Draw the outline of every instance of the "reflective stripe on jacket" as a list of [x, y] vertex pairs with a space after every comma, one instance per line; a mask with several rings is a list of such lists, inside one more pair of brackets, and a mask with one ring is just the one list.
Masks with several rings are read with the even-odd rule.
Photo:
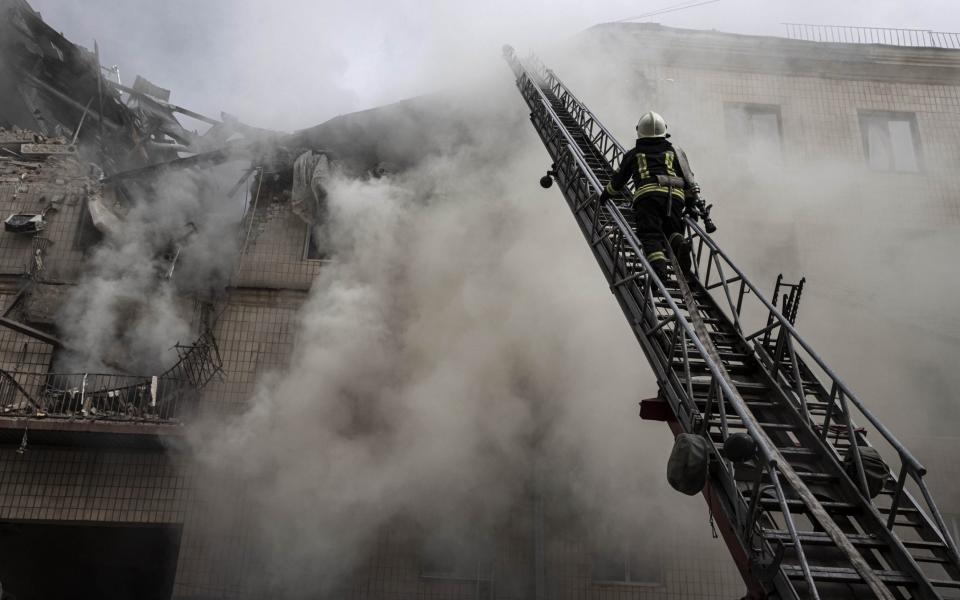
[[658, 181], [657, 175], [682, 178], [685, 182], [690, 179], [684, 174], [680, 165], [681, 161], [677, 159], [677, 151], [668, 140], [661, 138], [637, 140], [636, 147], [629, 150], [622, 158], [620, 168], [605, 188], [608, 193], [614, 195], [619, 193], [631, 177], [634, 184], [633, 200], [640, 200], [652, 194], [670, 195], [684, 201], [686, 184], [672, 188]]

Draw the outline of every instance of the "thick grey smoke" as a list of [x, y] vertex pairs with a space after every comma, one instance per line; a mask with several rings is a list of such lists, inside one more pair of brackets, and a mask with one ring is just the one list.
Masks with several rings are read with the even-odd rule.
[[131, 373], [156, 373], [172, 365], [178, 359], [173, 347], [176, 343], [188, 343], [196, 337], [196, 324], [192, 323], [193, 299], [184, 294], [194, 294], [202, 299], [225, 286], [237, 251], [237, 228], [242, 211], [238, 198], [230, 199], [226, 195], [233, 169], [228, 166], [206, 173], [172, 172], [161, 177], [148, 191], [137, 188], [122, 201], [123, 215], [92, 250], [84, 274], [59, 315], [58, 324], [67, 347], [54, 367], [64, 372], [113, 371], [118, 368]]
[[[534, 181], [550, 162], [529, 126], [505, 67], [496, 64], [503, 74], [483, 88], [464, 114], [474, 141], [393, 178], [363, 181], [337, 177], [330, 190], [335, 261], [322, 271], [302, 315], [301, 334], [289, 369], [264, 376], [246, 412], [231, 426], [197, 430], [194, 447], [204, 466], [235, 480], [249, 499], [241, 509], [255, 561], [266, 565], [267, 586], [288, 591], [332, 590], [359, 564], [379, 529], [399, 519], [413, 522], [432, 536], [467, 535], [505, 520], [537, 464], [577, 510], [621, 525], [637, 521], [639, 507], [671, 530], [692, 514], [705, 521], [702, 502], [668, 492], [662, 474], [670, 437], [664, 425], [639, 421], [635, 402], [655, 392], [653, 378], [556, 189], [541, 192]], [[901, 198], [910, 192], [874, 183], [850, 155], [762, 165], [755, 173], [732, 167], [726, 156], [722, 114], [697, 111], [712, 90], [671, 73], [639, 75], [620, 61], [627, 53], [551, 64], [627, 144], [636, 115], [651, 104], [670, 118], [676, 141], [687, 148], [707, 196], [716, 202], [721, 241], [755, 280], [771, 282], [778, 271], [808, 276], [811, 287], [801, 310], [800, 325], [864, 396], [893, 419], [897, 431], [929, 432], [958, 422], [948, 392], [960, 383], [947, 357], [956, 355], [957, 323], [944, 320], [956, 291], [947, 281], [957, 241], [939, 233], [906, 242], [896, 224]], [[356, 30], [379, 31], [354, 15], [334, 15], [355, 24], [335, 40], [338, 51], [301, 54], [295, 40], [323, 38], [319, 22], [290, 9], [299, 23], [272, 35], [288, 45], [280, 52], [261, 52], [262, 46], [230, 38], [246, 20], [255, 35], [276, 30], [251, 18], [257, 9], [249, 5], [218, 23], [217, 47], [243, 47], [238, 56], [227, 51], [228, 70], [207, 54], [182, 87], [172, 80], [187, 59], [156, 80], [203, 101], [207, 112], [223, 107], [280, 127], [306, 125], [322, 117], [420, 91], [409, 82], [442, 82], [471, 69], [435, 50], [452, 45], [447, 33], [419, 48], [425, 58], [385, 72], [410, 50], [409, 37], [350, 38]], [[151, 307], [140, 332], [160, 333], [157, 351], [168, 348], [183, 329], [169, 293], [150, 286], [148, 265], [159, 246], [131, 233], [114, 242], [112, 253], [86, 285], [78, 319], [91, 323], [77, 342], [103, 349], [118, 321], [100, 310], [128, 294]], [[525, 30], [553, 39], [557, 22], [529, 10], [489, 46], [491, 52]], [[443, 18], [461, 54], [482, 54], [457, 27], [485, 28], [454, 10]], [[409, 27], [416, 39], [435, 26], [422, 18]], [[401, 19], [376, 10], [376, 23], [385, 28]], [[139, 224], [168, 218], [145, 206]], [[187, 35], [177, 52], [201, 52]], [[224, 103], [221, 89], [243, 89]], [[187, 217], [170, 223], [169, 233], [183, 227]], [[850, 227], [817, 226], [846, 220]]]
[[[526, 122], [522, 105], [506, 75], [485, 87], [483, 110], [459, 97], [473, 141], [393, 178], [363, 181], [336, 178], [330, 190], [335, 261], [322, 272], [303, 311], [301, 333], [290, 369], [264, 378], [246, 414], [228, 428], [201, 431], [196, 448], [205, 466], [240, 480], [257, 515], [252, 545], [275, 578], [269, 583], [284, 590], [328, 589], [342, 582], [370, 548], [378, 531], [396, 520], [411, 521], [425, 531], [423, 544], [451, 534], [463, 538], [501, 522], [521, 498], [536, 464], [547, 473], [548, 486], [568, 500], [574, 512], [618, 530], [637, 525], [647, 535], [701, 517], [708, 540], [701, 500], [681, 498], [665, 488], [662, 472], [670, 441], [665, 426], [636, 418], [636, 402], [656, 391], [647, 366], [556, 190], [538, 191], [533, 182], [549, 161]], [[898, 190], [866, 180], [857, 154], [828, 154], [798, 159], [787, 151], [782, 160], [731, 168], [721, 114], [698, 112], [708, 86], [663, 71], [623, 78], [616, 57], [560, 58], [558, 70], [626, 143], [638, 112], [651, 105], [671, 117], [676, 141], [687, 148], [707, 195], [716, 201], [721, 241], [756, 281], [771, 282], [778, 271], [809, 276], [811, 288], [801, 310], [801, 326], [854, 387], [902, 433], [928, 432], [935, 422], [916, 410], [898, 410], [899, 393], [907, 389], [926, 411], [951, 410], [937, 395], [957, 378], [946, 362], [929, 361], [921, 371], [889, 367], [937, 354], [929, 339], [899, 336], [914, 321], [874, 328], [873, 317], [856, 317], [866, 307], [895, 324], [906, 289], [890, 295], [888, 283], [912, 256], [935, 256], [956, 246], [948, 236], [933, 236], [900, 255], [902, 232], [897, 217], [862, 210], [866, 198], [894, 206]], [[908, 275], [937, 293], [913, 298], [915, 311], [933, 316], [943, 310], [942, 298], [955, 291], [937, 275], [940, 262], [929, 260]], [[941, 348], [956, 352], [956, 329], [941, 333]], [[846, 232], [842, 239], [815, 237], [820, 230]], [[850, 229], [832, 225], [843, 220], [870, 225]]]
[[[329, 190], [334, 261], [320, 273], [302, 315], [302, 331], [289, 369], [263, 379], [245, 415], [227, 429], [219, 425], [198, 434], [197, 456], [212, 470], [240, 478], [256, 513], [253, 548], [260, 548], [277, 585], [289, 592], [333, 586], [355, 567], [379, 529], [397, 520], [416, 523], [425, 533], [422, 548], [443, 537], [469, 539], [488, 534], [524, 502], [536, 459], [576, 513], [635, 522], [638, 502], [651, 507], [664, 488], [657, 480], [669, 447], [669, 431], [660, 423], [645, 425], [636, 416], [638, 399], [654, 393], [648, 368], [560, 198], [535, 186], [546, 161], [505, 71], [487, 91], [488, 108], [468, 105], [462, 115], [471, 119], [472, 142], [393, 178], [365, 180], [334, 179]], [[464, 95], [449, 100], [464, 105]]]

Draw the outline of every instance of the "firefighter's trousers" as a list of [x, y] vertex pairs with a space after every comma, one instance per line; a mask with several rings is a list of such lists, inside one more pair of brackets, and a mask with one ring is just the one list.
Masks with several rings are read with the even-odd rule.
[[636, 216], [636, 232], [648, 260], [656, 271], [662, 275], [668, 263], [668, 257], [665, 244], [670, 243], [676, 253], [678, 252], [683, 241], [684, 225], [683, 215], [684, 207], [683, 202], [675, 197], [669, 197], [665, 194], [657, 193], [640, 196], [634, 202], [634, 212]]

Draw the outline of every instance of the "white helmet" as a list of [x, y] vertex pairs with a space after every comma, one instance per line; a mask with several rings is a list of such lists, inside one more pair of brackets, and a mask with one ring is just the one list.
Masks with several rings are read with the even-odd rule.
[[663, 138], [667, 137], [667, 126], [665, 121], [662, 116], [655, 112], [651, 111], [641, 116], [636, 127], [638, 138]]

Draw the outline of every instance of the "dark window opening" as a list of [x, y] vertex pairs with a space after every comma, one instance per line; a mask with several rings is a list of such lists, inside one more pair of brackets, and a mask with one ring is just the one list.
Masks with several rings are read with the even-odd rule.
[[782, 152], [782, 131], [780, 107], [776, 105], [741, 103], [726, 103], [724, 107], [726, 132], [731, 155], [749, 158], [761, 158], [772, 161], [780, 161]]
[[43, 524], [23, 522], [0, 522], [0, 580], [4, 592], [19, 600], [34, 600], [86, 598], [101, 600], [168, 600], [172, 594], [182, 526], [169, 524], [148, 526], [72, 524]]
[[95, 226], [87, 206], [81, 205], [79, 212], [79, 219], [76, 236], [74, 240], [74, 249], [84, 251], [99, 243], [103, 239], [103, 235]]
[[915, 115], [911, 113], [860, 111], [859, 118], [864, 150], [869, 168], [880, 171], [905, 172], [919, 172], [921, 168], [919, 135]]
[[592, 578], [595, 583], [604, 584], [622, 584], [659, 585], [663, 583], [661, 557], [656, 542], [652, 537], [645, 536], [641, 539], [606, 545], [593, 553]]
[[487, 581], [491, 580], [492, 559], [489, 551], [464, 542], [447, 541], [442, 543], [435, 543], [430, 545], [421, 552], [420, 561], [420, 577], [428, 579], [458, 580], [465, 581]]

